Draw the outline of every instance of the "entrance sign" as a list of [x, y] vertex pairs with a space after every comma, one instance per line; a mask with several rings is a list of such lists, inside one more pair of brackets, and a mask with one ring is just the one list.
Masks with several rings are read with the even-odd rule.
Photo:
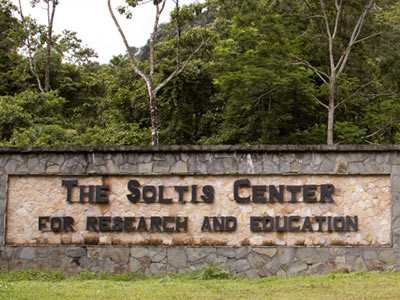
[[159, 245], [224, 246], [236, 247], [249, 245], [254, 246], [385, 246], [391, 244], [391, 226], [390, 177], [386, 175], [297, 175], [283, 176], [275, 175], [139, 176], [26, 176], [10, 176], [9, 180], [6, 237], [6, 243], [10, 245], [70, 245], [74, 244], [109, 245]]

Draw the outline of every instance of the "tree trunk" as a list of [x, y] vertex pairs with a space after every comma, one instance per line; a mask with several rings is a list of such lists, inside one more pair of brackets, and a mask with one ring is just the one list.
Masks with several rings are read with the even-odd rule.
[[158, 124], [157, 105], [157, 97], [153, 90], [149, 94], [150, 98], [150, 112], [151, 120], [152, 140], [152, 145], [158, 145], [159, 141], [158, 132], [159, 134]]
[[328, 114], [327, 135], [327, 145], [333, 145], [333, 134], [334, 122], [335, 102], [335, 90], [336, 86], [335, 82], [335, 78], [331, 78], [330, 83], [329, 101], [328, 110]]

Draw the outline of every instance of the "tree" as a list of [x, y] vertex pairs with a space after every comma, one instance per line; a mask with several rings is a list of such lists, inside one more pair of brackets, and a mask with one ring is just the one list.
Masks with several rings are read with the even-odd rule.
[[[344, 0], [338, 0], [332, 1], [331, 5], [327, 4], [325, 0], [320, 0], [320, 6], [319, 10], [322, 15], [318, 15], [323, 21], [325, 29], [325, 33], [327, 40], [327, 51], [329, 63], [326, 71], [314, 65], [307, 61], [300, 62], [310, 69], [316, 74], [326, 87], [328, 91], [328, 101], [323, 101], [318, 96], [313, 94], [313, 98], [323, 107], [328, 111], [327, 132], [327, 144], [332, 146], [334, 142], [333, 137], [335, 110], [341, 105], [351, 99], [362, 90], [373, 82], [368, 82], [360, 85], [349, 95], [343, 99], [338, 98], [338, 89], [340, 84], [340, 80], [345, 76], [345, 69], [348, 64], [350, 56], [357, 44], [372, 38], [382, 33], [379, 32], [369, 33], [363, 37], [362, 33], [364, 24], [368, 15], [376, 3], [376, 0], [368, 0], [360, 9], [361, 13], [356, 19], [355, 23], [350, 31], [346, 33], [345, 39], [339, 37], [339, 33], [345, 31], [340, 27], [344, 22], [343, 18], [344, 10]], [[304, 0], [310, 8], [312, 7]], [[347, 39], [347, 43], [342, 41]]]
[[[130, 62], [130, 64], [134, 71], [145, 81], [149, 99], [150, 112], [152, 135], [152, 144], [156, 146], [159, 142], [158, 106], [157, 99], [157, 95], [159, 91], [175, 77], [182, 72], [193, 58], [202, 48], [206, 42], [204, 36], [197, 47], [193, 50], [191, 52], [185, 60], [182, 60], [181, 53], [180, 38], [181, 40], [181, 20], [180, 16], [181, 12], [181, 7], [178, 0], [173, 0], [176, 6], [177, 33], [176, 54], [176, 69], [166, 77], [161, 79], [155, 77], [156, 58], [155, 53], [155, 47], [157, 34], [159, 26], [160, 17], [164, 10], [167, 0], [152, 0], [156, 12], [153, 30], [150, 36], [149, 43], [149, 59], [147, 72], [142, 68], [139, 65], [123, 31], [112, 9], [111, 0], [107, 0], [109, 12], [120, 34], [126, 49]], [[125, 14], [129, 19], [132, 15], [128, 8], [134, 8], [140, 4], [145, 4], [152, 1], [131, 0], [126, 0], [127, 6], [119, 8], [119, 12]], [[198, 6], [202, 8], [204, 6]]]
[[[47, 92], [51, 90], [50, 80], [51, 68], [51, 60], [52, 48], [54, 43], [53, 36], [53, 31], [55, 15], [56, 9], [59, 2], [58, 0], [32, 0], [31, 3], [33, 7], [34, 7], [42, 2], [46, 4], [47, 20], [47, 26], [45, 27], [37, 26], [30, 18], [26, 18], [24, 14], [22, 5], [21, 0], [18, 0], [19, 4], [19, 13], [21, 21], [24, 26], [26, 33], [26, 47], [28, 54], [28, 58], [31, 72], [35, 76], [38, 86], [39, 90], [42, 92]], [[41, 40], [44, 40], [46, 45], [45, 56], [44, 86], [44, 88], [42, 83], [36, 67], [33, 62], [33, 53], [35, 49], [35, 42], [33, 41], [33, 37], [35, 34], [39, 34]]]
[[23, 36], [21, 23], [13, 15], [16, 8], [9, 0], [0, 0], [0, 95], [4, 95], [17, 93], [25, 87], [22, 76], [16, 70], [22, 59], [21, 55], [19, 55], [17, 51], [22, 45]]

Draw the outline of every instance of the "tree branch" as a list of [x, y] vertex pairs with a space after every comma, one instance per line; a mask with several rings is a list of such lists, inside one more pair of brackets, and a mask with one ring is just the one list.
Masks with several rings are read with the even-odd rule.
[[380, 128], [376, 131], [364, 137], [361, 138], [364, 139], [364, 140], [372, 137], [376, 135], [380, 132], [388, 127], [393, 124], [393, 122], [395, 118], [392, 118], [389, 122], [382, 127]]
[[339, 106], [347, 101], [356, 95], [360, 91], [366, 87], [370, 85], [376, 81], [374, 80], [371, 81], [365, 84], [360, 87], [349, 96], [347, 97], [343, 100], [339, 102], [335, 105], [335, 109]]
[[342, 4], [342, 0], [340, 0], [340, 2], [337, 1], [339, 0], [335, 0], [335, 4], [337, 11], [335, 22], [334, 31], [332, 35], [332, 39], [336, 39], [335, 38], [337, 34], [339, 24], [341, 13]]
[[159, 84], [157, 86], [154, 91], [156, 93], [163, 87], [174, 77], [180, 74], [185, 68], [193, 58], [201, 49], [206, 43], [208, 41], [203, 39], [201, 43], [200, 44], [183, 63], [181, 67], [177, 67], [168, 77]]
[[[294, 65], [302, 65], [306, 66], [312, 70], [325, 84], [329, 86], [329, 84], [327, 80], [329, 80], [329, 76], [325, 72], [321, 71], [317, 68], [312, 65], [307, 61], [303, 61], [303, 62], [294, 63]], [[325, 76], [326, 78], [323, 77]]]
[[354, 45], [361, 42], [369, 39], [379, 35], [383, 34], [383, 32], [380, 32], [373, 34], [369, 36], [363, 38], [355, 41], [353, 44]]
[[156, 4], [156, 14], [153, 28], [153, 32], [151, 33], [149, 47], [150, 48], [149, 52], [149, 56], [150, 72], [149, 77], [152, 85], [154, 77], [155, 64], [154, 60], [155, 42], [156, 36], [158, 29], [161, 14], [165, 7], [166, 0], [163, 0], [163, 1], [160, 8], [160, 4]]
[[[30, 69], [36, 80], [38, 85], [39, 90], [43, 93], [45, 92], [43, 88], [39, 77], [38, 74], [35, 69], [33, 63], [33, 61], [31, 49], [32, 48], [31, 43], [31, 37], [29, 32], [27, 32], [27, 42], [28, 60]], [[22, 7], [21, 0], [18, 0], [19, 4], [19, 12], [21, 19], [22, 24], [25, 30], [27, 28], [26, 22]]]
[[107, 0], [109, 12], [120, 34], [127, 51], [131, 66], [135, 71], [135, 72], [143, 78], [148, 86], [149, 86], [149, 79], [147, 75], [139, 68], [135, 61], [133, 54], [131, 53], [129, 44], [123, 31], [112, 9], [111, 4], [111, 0]]
[[350, 39], [347, 47], [345, 51], [342, 55], [336, 67], [339, 68], [338, 74], [342, 73], [345, 66], [346, 66], [351, 50], [358, 38], [365, 20], [366, 16], [376, 2], [376, 0], [370, 0], [369, 3], [359, 18], [355, 26]]
[[329, 110], [329, 106], [325, 104], [320, 100], [313, 94], [310, 95], [322, 106], [328, 110]]
[[333, 39], [330, 27], [329, 20], [328, 16], [326, 11], [325, 4], [324, 0], [320, 0], [320, 3], [324, 18], [326, 28], [327, 36], [328, 34], [329, 51], [329, 55], [331, 70], [331, 75], [334, 74], [336, 69], [334, 61], [333, 48]]

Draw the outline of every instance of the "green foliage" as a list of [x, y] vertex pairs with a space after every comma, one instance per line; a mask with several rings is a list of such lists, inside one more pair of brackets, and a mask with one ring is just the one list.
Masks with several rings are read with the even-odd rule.
[[234, 275], [227, 270], [220, 267], [222, 263], [217, 263], [219, 264], [212, 265], [208, 265], [208, 267], [202, 269], [197, 272], [194, 277], [195, 279], [206, 280], [227, 279], [231, 279], [235, 277]]
[[66, 277], [62, 271], [56, 270], [46, 270], [28, 269], [21, 271], [6, 271], [0, 272], [0, 281], [6, 282], [25, 281], [45, 281], [56, 282], [64, 280]]
[[[183, 6], [179, 11], [173, 10], [170, 23], [160, 25], [156, 38], [156, 65], [154, 79], [156, 84], [171, 74], [177, 66], [177, 23], [183, 28], [179, 36], [181, 63], [204, 40], [208, 41], [202, 50], [185, 69], [157, 94], [161, 144], [323, 144], [326, 139], [327, 110], [316, 101], [316, 97], [326, 103], [330, 91], [317, 75], [303, 64], [308, 62], [323, 72], [328, 72], [330, 66], [324, 20], [315, 16], [320, 15], [319, 1], [211, 0]], [[31, 73], [26, 51], [31, 49], [33, 65], [42, 82], [46, 63], [47, 27], [27, 17], [25, 27], [15, 16], [15, 8], [9, 0], [0, 0], [0, 145], [24, 146], [67, 145], [149, 145], [151, 140], [148, 94], [144, 81], [133, 71], [126, 55], [115, 56], [108, 64], [101, 65], [90, 61], [95, 51], [85, 47], [75, 32], [64, 30], [62, 34], [54, 36], [50, 60], [52, 93], [38, 93], [36, 79]], [[359, 43], [354, 48], [345, 71], [338, 79], [337, 102], [341, 103], [335, 110], [335, 143], [400, 143], [400, 50], [399, 1], [383, 0], [368, 14], [360, 38], [380, 33]], [[347, 45], [349, 34], [367, 0], [357, 1], [342, 1], [345, 8], [335, 42], [335, 51], [339, 56]], [[149, 43], [143, 47], [133, 49], [139, 66], [148, 73]], [[126, 1], [120, 12], [128, 16], [134, 7], [147, 1]], [[334, 2], [327, 1], [328, 16], [333, 27], [335, 12]], [[27, 43], [28, 34], [31, 38], [30, 49]], [[161, 4], [151, 0], [149, 5]]]

